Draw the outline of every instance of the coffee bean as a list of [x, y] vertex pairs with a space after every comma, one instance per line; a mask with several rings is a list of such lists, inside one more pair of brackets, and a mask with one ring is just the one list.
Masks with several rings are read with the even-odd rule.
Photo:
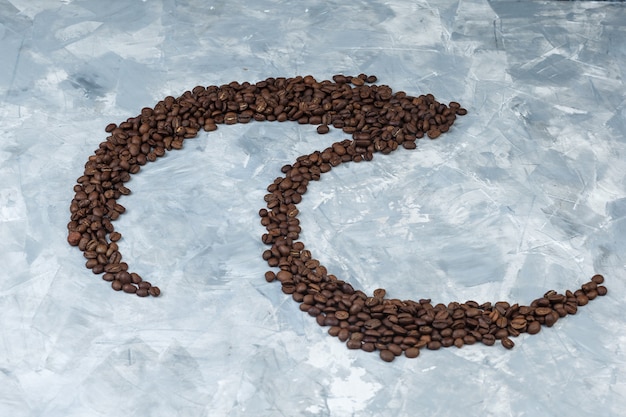
[[317, 127], [317, 133], [320, 134], [325, 134], [329, 132], [330, 130], [328, 126], [329, 125], [321, 125]]
[[539, 333], [541, 329], [541, 324], [537, 321], [532, 321], [528, 324], [527, 328], [527, 332], [532, 335], [535, 334]]
[[431, 341], [425, 346], [430, 350], [437, 350], [441, 348], [442, 346], [441, 342], [437, 341]]
[[481, 342], [486, 345], [489, 346], [493, 346], [495, 343], [496, 339], [494, 335], [490, 334], [486, 334], [481, 338]]
[[348, 349], [361, 349], [361, 341], [352, 339], [351, 339], [346, 342], [346, 347], [347, 345]]
[[510, 338], [506, 337], [501, 339], [501, 343], [504, 348], [508, 349], [512, 349], [515, 345], [515, 344]]
[[534, 314], [538, 316], [544, 316], [551, 313], [552, 311], [553, 310], [547, 307], [539, 307], [534, 310]]
[[384, 349], [380, 351], [380, 357], [383, 361], [387, 362], [391, 362], [395, 359], [396, 355], [391, 351], [387, 349]]
[[133, 294], [137, 292], [137, 287], [132, 284], [124, 284], [122, 288], [123, 291], [127, 293], [133, 293]]
[[73, 246], [78, 246], [79, 242], [81, 241], [82, 237], [81, 233], [75, 231], [71, 231], [68, 235], [68, 243]]
[[373, 295], [375, 297], [380, 299], [384, 298], [386, 294], [386, 290], [385, 290], [381, 288], [374, 290]]
[[418, 348], [414, 347], [410, 347], [406, 349], [404, 353], [407, 358], [416, 358], [418, 357], [420, 352]]
[[595, 274], [590, 280], [596, 284], [600, 285], [600, 284], [604, 283], [604, 278], [602, 275], [598, 274]]
[[341, 328], [338, 333], [337, 336], [339, 339], [340, 340], [343, 342], [347, 341], [350, 335], [350, 333], [348, 329], [346, 328]]
[[334, 315], [339, 320], [346, 320], [350, 316], [348, 312], [347, 311], [343, 311], [339, 310], [341, 311], [336, 311]]

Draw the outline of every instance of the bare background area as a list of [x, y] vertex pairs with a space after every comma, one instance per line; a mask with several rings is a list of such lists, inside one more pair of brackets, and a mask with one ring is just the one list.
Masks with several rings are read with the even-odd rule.
[[[626, 250], [626, 10], [623, 3], [598, 2], [420, 1], [173, 1], [56, 1], [0, 0], [0, 416], [416, 416], [621, 416], [626, 408], [625, 300]], [[119, 248], [132, 269], [162, 289], [162, 297], [146, 299], [119, 293], [84, 267], [82, 253], [66, 243], [72, 189], [90, 155], [106, 137], [105, 125], [126, 120], [168, 95], [177, 96], [194, 87], [311, 74], [321, 81], [337, 74], [376, 74], [380, 83], [411, 95], [431, 93], [441, 102], [458, 101], [470, 112], [436, 141], [420, 140], [416, 150], [376, 156], [372, 162], [340, 166], [311, 185], [301, 204], [302, 240], [332, 273], [369, 293], [382, 286], [394, 298], [443, 302], [472, 300], [529, 303], [549, 290], [576, 289], [596, 272], [605, 275], [609, 293], [535, 336], [521, 335], [512, 351], [479, 345], [422, 352], [419, 358], [382, 362], [376, 354], [349, 350], [282, 293], [278, 283], [266, 284], [258, 210], [263, 207], [265, 190], [287, 162], [347, 137], [337, 129], [322, 137], [309, 125], [261, 123], [220, 127], [215, 133], [203, 133], [136, 175], [128, 184], [134, 194], [119, 200], [128, 210], [114, 225], [124, 235]]]

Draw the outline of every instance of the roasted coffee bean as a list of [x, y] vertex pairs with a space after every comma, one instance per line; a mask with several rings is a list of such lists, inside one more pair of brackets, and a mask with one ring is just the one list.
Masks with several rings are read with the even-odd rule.
[[317, 133], [320, 134], [325, 134], [329, 132], [330, 130], [328, 126], [329, 125], [321, 125], [317, 127]]
[[380, 357], [383, 361], [387, 362], [391, 362], [395, 359], [396, 355], [391, 351], [387, 349], [384, 349], [380, 351]]
[[598, 273], [591, 278], [591, 281], [598, 285], [604, 283], [604, 277]]
[[486, 333], [488, 334], [483, 335], [481, 339], [481, 342], [486, 345], [488, 346], [492, 346], [495, 344], [496, 338], [493, 334]]
[[385, 290], [381, 288], [374, 290], [373, 295], [375, 297], [380, 299], [384, 298], [386, 294], [386, 290]]
[[430, 350], [437, 350], [441, 348], [442, 346], [441, 342], [437, 341], [431, 341], [425, 346]]
[[132, 284], [124, 284], [122, 288], [123, 291], [127, 293], [131, 293], [133, 294], [137, 292], [137, 287]]
[[506, 337], [501, 339], [501, 343], [504, 348], [508, 349], [512, 349], [515, 345], [515, 344], [510, 338]]
[[527, 332], [532, 335], [535, 334], [539, 333], [541, 329], [541, 324], [537, 321], [533, 321], [529, 323], [527, 327]]

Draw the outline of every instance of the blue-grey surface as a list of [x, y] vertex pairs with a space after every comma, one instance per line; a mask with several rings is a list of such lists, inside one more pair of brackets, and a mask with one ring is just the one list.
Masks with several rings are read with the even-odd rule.
[[[5, 416], [440, 416], [623, 416], [626, 405], [626, 285], [626, 98], [626, 10], [623, 3], [470, 1], [242, 1], [0, 0], [0, 393], [0, 415]], [[195, 86], [311, 74], [320, 79], [362, 72], [379, 76], [379, 82], [411, 94], [432, 93], [442, 102], [457, 100], [470, 111], [437, 141], [420, 140], [418, 150], [376, 156], [372, 163], [342, 165], [311, 186], [301, 205], [302, 240], [334, 274], [369, 292], [384, 286], [392, 298], [529, 302], [549, 289], [575, 289], [597, 272], [606, 275], [609, 294], [536, 336], [519, 336], [514, 350], [481, 346], [421, 352], [420, 358], [383, 363], [376, 354], [348, 350], [280, 291], [279, 284], [265, 282], [258, 208], [263, 207], [264, 190], [285, 163], [346, 136], [338, 131], [319, 137], [311, 125], [264, 123], [229, 126], [188, 141], [184, 148], [149, 166], [129, 183], [134, 195], [121, 200], [128, 210], [115, 227], [125, 235], [119, 246], [133, 269], [163, 289], [161, 299], [142, 299], [117, 293], [86, 269], [80, 252], [65, 243], [72, 188], [87, 159], [105, 137], [104, 126], [122, 121], [170, 94], [176, 96]]]

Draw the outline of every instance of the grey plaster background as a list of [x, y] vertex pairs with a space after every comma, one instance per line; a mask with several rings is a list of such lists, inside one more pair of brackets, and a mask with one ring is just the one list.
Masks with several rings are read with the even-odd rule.
[[[626, 10], [622, 3], [592, 2], [430, 1], [308, 1], [90, 0], [62, 1], [0, 0], [0, 416], [27, 416], [447, 416], [621, 416], [626, 408], [625, 308], [626, 162]], [[264, 191], [287, 162], [346, 136], [337, 131], [319, 137], [312, 126], [264, 123], [230, 126], [188, 141], [184, 148], [147, 167], [129, 183], [134, 195], [120, 201], [128, 210], [115, 225], [123, 234], [122, 252], [132, 268], [163, 289], [161, 299], [141, 299], [117, 293], [86, 269], [80, 252], [65, 243], [72, 188], [87, 159], [106, 136], [104, 126], [133, 116], [168, 95], [179, 95], [195, 86], [309, 74], [321, 79], [362, 72], [377, 75], [380, 83], [413, 95], [431, 93], [442, 102], [458, 101], [470, 111], [437, 141], [420, 141], [417, 151], [402, 150], [367, 163], [342, 165], [311, 186], [301, 206], [304, 242], [332, 273], [369, 292], [383, 286], [393, 298], [529, 302], [549, 289], [575, 289], [597, 272], [606, 275], [609, 294], [536, 336], [520, 336], [513, 351], [482, 346], [422, 352], [418, 359], [384, 363], [374, 354], [349, 351], [272, 284], [265, 283], [258, 209], [262, 207]]]

